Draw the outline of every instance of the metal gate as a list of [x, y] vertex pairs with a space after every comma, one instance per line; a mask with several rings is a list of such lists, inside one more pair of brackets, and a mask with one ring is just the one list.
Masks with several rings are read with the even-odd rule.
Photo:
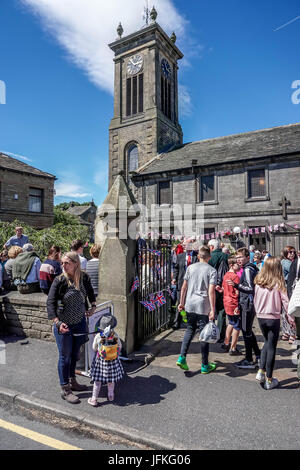
[[[137, 344], [142, 344], [150, 337], [157, 333], [168, 325], [170, 316], [171, 301], [170, 296], [167, 290], [171, 283], [171, 246], [169, 241], [160, 240], [139, 240], [137, 243], [137, 256], [136, 263], [138, 276], [139, 280], [137, 314]], [[156, 294], [162, 292], [165, 299], [166, 303], [160, 306], [158, 301], [155, 303], [156, 307], [154, 311], [150, 311], [139, 302], [144, 301], [154, 301]]]

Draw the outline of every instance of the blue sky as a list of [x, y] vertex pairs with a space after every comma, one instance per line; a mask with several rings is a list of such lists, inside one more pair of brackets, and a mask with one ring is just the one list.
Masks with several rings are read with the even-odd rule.
[[[120, 20], [127, 35], [143, 26], [142, 11], [145, 4], [144, 0], [110, 0], [1, 0], [0, 9], [1, 40], [0, 45], [0, 80], [6, 84], [6, 104], [0, 104], [0, 150], [24, 157], [26, 162], [42, 170], [56, 175], [58, 179], [56, 203], [72, 200], [84, 201], [94, 199], [97, 205], [105, 199], [107, 188], [108, 146], [108, 127], [113, 114], [113, 70], [112, 53], [106, 45], [116, 39], [116, 28]], [[185, 142], [193, 141], [287, 124], [300, 122], [300, 104], [292, 103], [292, 83], [300, 79], [299, 45], [300, 41], [300, 0], [227, 0], [204, 1], [196, 0], [155, 0], [155, 5], [159, 15], [157, 20], [169, 34], [174, 30], [178, 36], [177, 44], [185, 55], [179, 69], [181, 122]]]

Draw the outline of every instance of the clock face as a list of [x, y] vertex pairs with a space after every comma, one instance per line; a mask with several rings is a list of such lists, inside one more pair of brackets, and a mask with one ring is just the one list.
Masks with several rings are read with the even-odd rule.
[[130, 75], [134, 75], [138, 73], [142, 68], [143, 64], [143, 56], [139, 54], [138, 54], [129, 58], [127, 65], [127, 73]]
[[161, 68], [164, 75], [168, 78], [170, 78], [172, 72], [171, 67], [169, 63], [166, 59], [163, 58], [161, 62]]

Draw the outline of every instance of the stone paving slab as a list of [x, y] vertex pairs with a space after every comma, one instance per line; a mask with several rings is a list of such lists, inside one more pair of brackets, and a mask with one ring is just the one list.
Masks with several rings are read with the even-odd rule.
[[[180, 353], [181, 344], [185, 333], [184, 327], [179, 330], [171, 331], [166, 332], [149, 342], [149, 352], [157, 349], [157, 354], [154, 359], [156, 367], [178, 368], [176, 362]], [[210, 351], [209, 360], [218, 364], [215, 373], [225, 376], [246, 380], [255, 381], [256, 371], [239, 369], [233, 364], [244, 358], [245, 351], [243, 338], [241, 333], [239, 338], [238, 349], [242, 352], [241, 356], [231, 356], [223, 351], [219, 344], [210, 344]], [[277, 346], [277, 350], [274, 375], [281, 383], [281, 387], [298, 388], [297, 371], [296, 366], [292, 360], [296, 350], [296, 345], [291, 345], [285, 341], [280, 340]], [[187, 357], [187, 362], [190, 370], [184, 373], [190, 376], [195, 375], [200, 372], [201, 359], [200, 346], [198, 339], [199, 334], [196, 334], [191, 344]], [[260, 349], [264, 343], [257, 320], [255, 322], [253, 330], [255, 332]], [[147, 356], [147, 345], [145, 345], [140, 352], [141, 355]], [[157, 343], [155, 348], [152, 343]]]

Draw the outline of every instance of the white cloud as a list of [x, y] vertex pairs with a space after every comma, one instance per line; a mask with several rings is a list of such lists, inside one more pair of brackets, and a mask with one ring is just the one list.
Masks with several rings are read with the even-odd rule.
[[90, 197], [92, 195], [89, 193], [82, 192], [84, 191], [80, 185], [69, 183], [61, 182], [55, 184], [56, 197], [80, 198]]
[[[19, 0], [28, 7], [41, 19], [44, 26], [67, 52], [72, 61], [87, 74], [90, 80], [99, 87], [111, 93], [113, 92], [113, 53], [106, 44], [114, 41], [117, 37], [116, 29], [121, 20], [125, 36], [143, 27], [142, 13], [145, 5], [145, 0], [131, 0], [126, 2], [121, 0]], [[158, 22], [170, 35], [174, 29], [180, 44], [183, 39], [187, 22], [175, 8], [173, 0], [155, 0], [155, 6], [158, 12]]]
[[0, 150], [0, 153], [2, 153], [9, 156], [16, 157], [19, 159], [21, 159], [27, 162], [32, 162], [32, 160], [27, 157], [16, 154], [9, 152]]
[[186, 117], [190, 116], [193, 112], [193, 108], [191, 96], [186, 86], [179, 84], [179, 115], [185, 117]]

